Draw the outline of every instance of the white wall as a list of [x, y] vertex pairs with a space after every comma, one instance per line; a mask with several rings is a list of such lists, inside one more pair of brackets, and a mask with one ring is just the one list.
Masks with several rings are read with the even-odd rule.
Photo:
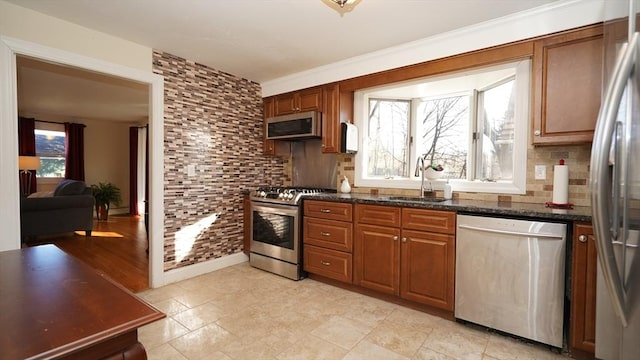
[[129, 41], [99, 32], [28, 9], [0, 0], [0, 35], [7, 36], [79, 54], [145, 71], [152, 72], [152, 49]]
[[263, 97], [346, 79], [427, 61], [534, 37], [602, 21], [604, 17], [603, 0], [563, 0], [543, 7], [445, 33], [409, 43], [360, 56], [262, 83]]
[[120, 188], [122, 197], [122, 202], [117, 210], [114, 205], [109, 213], [119, 212], [117, 213], [128, 212], [129, 192], [129, 124], [120, 122], [99, 120], [82, 120], [77, 121], [86, 125], [85, 132], [85, 180], [88, 185], [95, 184], [99, 182], [110, 182]]

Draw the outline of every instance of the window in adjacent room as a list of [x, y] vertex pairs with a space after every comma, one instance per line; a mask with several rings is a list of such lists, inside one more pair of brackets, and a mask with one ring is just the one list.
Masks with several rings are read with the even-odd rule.
[[425, 164], [439, 164], [444, 167], [445, 175], [442, 179], [434, 182], [434, 187], [439, 188], [448, 179], [456, 191], [493, 192], [521, 194], [525, 192], [526, 176], [527, 127], [529, 116], [529, 92], [530, 60], [523, 61], [397, 84], [356, 92], [355, 121], [362, 129], [361, 150], [357, 153], [355, 167], [356, 172], [355, 181], [356, 186], [396, 188], [419, 188], [420, 177], [414, 177], [416, 162], [420, 155], [426, 158]]
[[41, 169], [37, 171], [37, 177], [44, 178], [64, 178], [65, 170], [65, 133], [63, 124], [58, 124], [42, 123], [36, 122], [35, 136], [36, 154], [40, 159], [41, 165]]

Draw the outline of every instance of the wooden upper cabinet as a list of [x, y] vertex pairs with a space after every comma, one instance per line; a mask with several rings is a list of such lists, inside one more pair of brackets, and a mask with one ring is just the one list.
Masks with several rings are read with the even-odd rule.
[[340, 150], [341, 127], [340, 129], [340, 97], [339, 86], [337, 83], [331, 85], [325, 86], [323, 92], [322, 137], [322, 153], [338, 153]]
[[570, 326], [569, 343], [571, 350], [575, 349], [593, 354], [595, 350], [596, 302], [597, 253], [591, 224], [587, 223], [574, 223], [571, 286], [571, 303]]
[[263, 153], [266, 155], [275, 155], [275, 145], [274, 140], [267, 140], [266, 137], [267, 130], [266, 128], [267, 122], [266, 124], [266, 119], [273, 116], [274, 112], [274, 106], [275, 102], [274, 97], [271, 97], [263, 99], [263, 112], [264, 116], [263, 123]]
[[309, 89], [278, 95], [275, 96], [275, 103], [274, 116], [290, 114], [298, 112], [311, 111], [322, 111], [323, 89], [322, 87], [315, 87]]
[[534, 145], [574, 144], [591, 142], [601, 102], [603, 55], [603, 34], [602, 25], [595, 25], [578, 30], [566, 32], [534, 41], [532, 92], [533, 134], [532, 141]]

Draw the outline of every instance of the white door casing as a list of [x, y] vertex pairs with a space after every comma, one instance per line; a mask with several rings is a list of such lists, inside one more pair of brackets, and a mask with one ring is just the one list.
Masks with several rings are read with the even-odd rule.
[[149, 194], [150, 202], [149, 217], [149, 275], [150, 287], [155, 288], [163, 285], [164, 233], [163, 173], [164, 91], [164, 78], [159, 75], [85, 56], [13, 38], [0, 36], [0, 228], [3, 232], [0, 242], [0, 251], [16, 249], [21, 248], [20, 231], [18, 161], [18, 128], [16, 55], [28, 56], [40, 60], [79, 68], [118, 77], [149, 85], [149, 155], [150, 173]]

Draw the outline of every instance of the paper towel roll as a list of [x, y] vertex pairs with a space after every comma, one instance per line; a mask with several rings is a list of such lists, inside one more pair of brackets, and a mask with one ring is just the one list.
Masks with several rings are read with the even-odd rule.
[[[553, 204], [568, 204], [568, 192], [569, 174], [569, 170], [567, 165], [555, 165], [554, 168], [553, 192], [552, 199]], [[560, 164], [563, 164], [562, 160]]]

